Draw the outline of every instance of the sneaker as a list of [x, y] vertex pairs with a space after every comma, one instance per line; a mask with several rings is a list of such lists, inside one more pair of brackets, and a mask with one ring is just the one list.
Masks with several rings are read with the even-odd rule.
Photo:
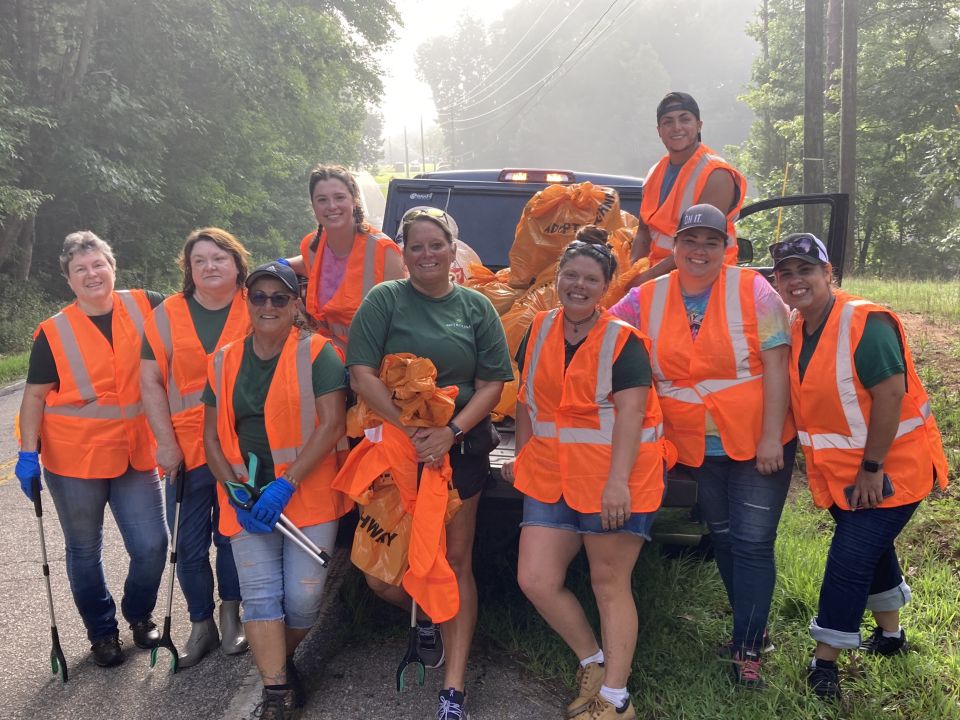
[[571, 718], [582, 712], [593, 697], [597, 695], [605, 679], [605, 666], [601, 663], [590, 663], [585, 667], [579, 666], [576, 674], [577, 696], [566, 708], [566, 717]]
[[907, 653], [910, 648], [909, 644], [906, 639], [905, 631], [901, 628], [900, 636], [893, 638], [884, 636], [882, 628], [877, 625], [872, 634], [861, 643], [860, 648], [868, 654], [879, 655], [889, 657]]
[[152, 649], [158, 646], [160, 638], [160, 633], [156, 625], [149, 616], [144, 619], [130, 623], [130, 628], [133, 635], [134, 644], [141, 649]]
[[424, 625], [417, 623], [418, 654], [425, 668], [439, 668], [444, 664], [445, 656], [442, 634], [440, 628], [432, 622]]
[[263, 688], [261, 700], [253, 711], [252, 717], [261, 720], [297, 720], [301, 714], [300, 709], [296, 707], [293, 688], [278, 690]]
[[[716, 653], [717, 659], [723, 661], [732, 661], [735, 653], [735, 647], [732, 639], [718, 646]], [[771, 642], [768, 631], [764, 630], [761, 643], [761, 648], [760, 652], [763, 654], [773, 652], [777, 647]]]
[[836, 667], [826, 667], [814, 666], [807, 669], [807, 683], [813, 693], [822, 700], [838, 700], [841, 695], [839, 673]]
[[636, 716], [635, 710], [629, 697], [625, 704], [619, 708], [599, 695], [594, 695], [583, 710], [572, 718], [575, 720], [635, 720]]
[[765, 688], [765, 684], [760, 673], [761, 661], [759, 653], [745, 650], [736, 654], [732, 660], [731, 671], [735, 683], [739, 687], [751, 690], [761, 690]]
[[111, 667], [119, 665], [125, 660], [122, 651], [122, 643], [119, 638], [119, 634], [116, 632], [95, 642], [90, 646], [94, 661], [99, 667]]
[[453, 688], [447, 688], [442, 691], [439, 696], [439, 702], [436, 717], [437, 720], [467, 720], [468, 717], [465, 709], [465, 693], [458, 691]]

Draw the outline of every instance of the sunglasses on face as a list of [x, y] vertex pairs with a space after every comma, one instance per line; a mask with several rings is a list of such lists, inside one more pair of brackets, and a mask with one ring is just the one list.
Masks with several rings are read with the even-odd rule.
[[782, 258], [794, 255], [807, 255], [818, 259], [822, 261], [821, 252], [816, 239], [813, 235], [808, 234], [804, 234], [799, 236], [783, 241], [772, 244], [769, 249], [774, 262], [778, 262]]
[[295, 299], [293, 295], [285, 293], [275, 293], [271, 295], [261, 292], [256, 292], [249, 295], [249, 300], [254, 306], [261, 307], [265, 306], [269, 301], [274, 308], [282, 309], [286, 307], [291, 300]]

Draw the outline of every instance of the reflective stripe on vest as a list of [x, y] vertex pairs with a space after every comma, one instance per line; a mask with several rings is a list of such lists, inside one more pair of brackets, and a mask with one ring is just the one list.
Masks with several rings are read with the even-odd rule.
[[155, 309], [153, 314], [158, 334], [164, 347], [168, 363], [167, 374], [168, 381], [167, 386], [167, 397], [171, 416], [201, 405], [203, 389], [188, 393], [182, 393], [178, 387], [173, 369], [173, 349], [172, 334], [169, 315], [165, 304], [161, 304]]
[[[526, 381], [531, 388], [535, 387], [535, 378], [539, 362], [539, 357], [548, 334], [561, 309], [557, 308], [550, 311], [544, 319], [534, 343]], [[527, 405], [533, 434], [540, 437], [549, 438], [557, 437], [556, 423], [540, 421], [534, 392], [527, 392]]]
[[[707, 153], [703, 153], [696, 162], [684, 186], [680, 201], [679, 216], [695, 203], [694, 193], [702, 174], [711, 162], [725, 162], [721, 157]], [[652, 228], [648, 228], [654, 244], [664, 250], [672, 252], [674, 244], [674, 237], [660, 232]], [[725, 245], [730, 246], [729, 237]]]

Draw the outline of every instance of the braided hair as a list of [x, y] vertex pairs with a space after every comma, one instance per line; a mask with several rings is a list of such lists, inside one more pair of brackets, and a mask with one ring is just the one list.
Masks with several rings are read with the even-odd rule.
[[605, 229], [595, 225], [584, 225], [577, 233], [574, 240], [566, 247], [559, 262], [559, 270], [570, 260], [579, 256], [589, 257], [600, 265], [604, 278], [607, 283], [611, 282], [616, 271], [617, 261], [608, 242], [609, 232]]
[[[368, 232], [370, 226], [366, 223], [361, 201], [359, 187], [354, 177], [345, 167], [338, 165], [321, 165], [315, 167], [311, 172], [309, 180], [309, 193], [311, 204], [314, 189], [320, 181], [335, 179], [343, 183], [347, 188], [353, 200], [353, 217], [356, 233], [362, 233]], [[310, 246], [311, 251], [316, 251], [324, 227], [319, 222], [316, 234]]]

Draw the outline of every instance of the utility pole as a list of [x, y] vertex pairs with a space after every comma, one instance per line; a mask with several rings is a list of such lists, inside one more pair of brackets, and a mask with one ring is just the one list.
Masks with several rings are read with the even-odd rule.
[[[803, 194], [820, 193], [824, 192], [824, 131], [823, 127], [824, 103], [824, 0], [805, 0], [804, 59], [804, 111]], [[802, 230], [822, 237], [822, 207], [818, 205], [804, 205], [804, 226]]]
[[420, 134], [421, 156], [421, 172], [427, 172], [426, 163], [426, 158], [424, 138], [423, 119], [422, 113], [420, 116]]
[[840, 192], [849, 194], [849, 211], [845, 244], [844, 273], [851, 270], [855, 252], [856, 226], [856, 178], [857, 82], [858, 5], [856, 0], [843, 0], [841, 76], [840, 141], [839, 184]]
[[406, 177], [410, 177], [409, 145], [408, 144], [407, 129], [405, 124], [404, 126], [404, 140], [405, 162], [405, 173]]

